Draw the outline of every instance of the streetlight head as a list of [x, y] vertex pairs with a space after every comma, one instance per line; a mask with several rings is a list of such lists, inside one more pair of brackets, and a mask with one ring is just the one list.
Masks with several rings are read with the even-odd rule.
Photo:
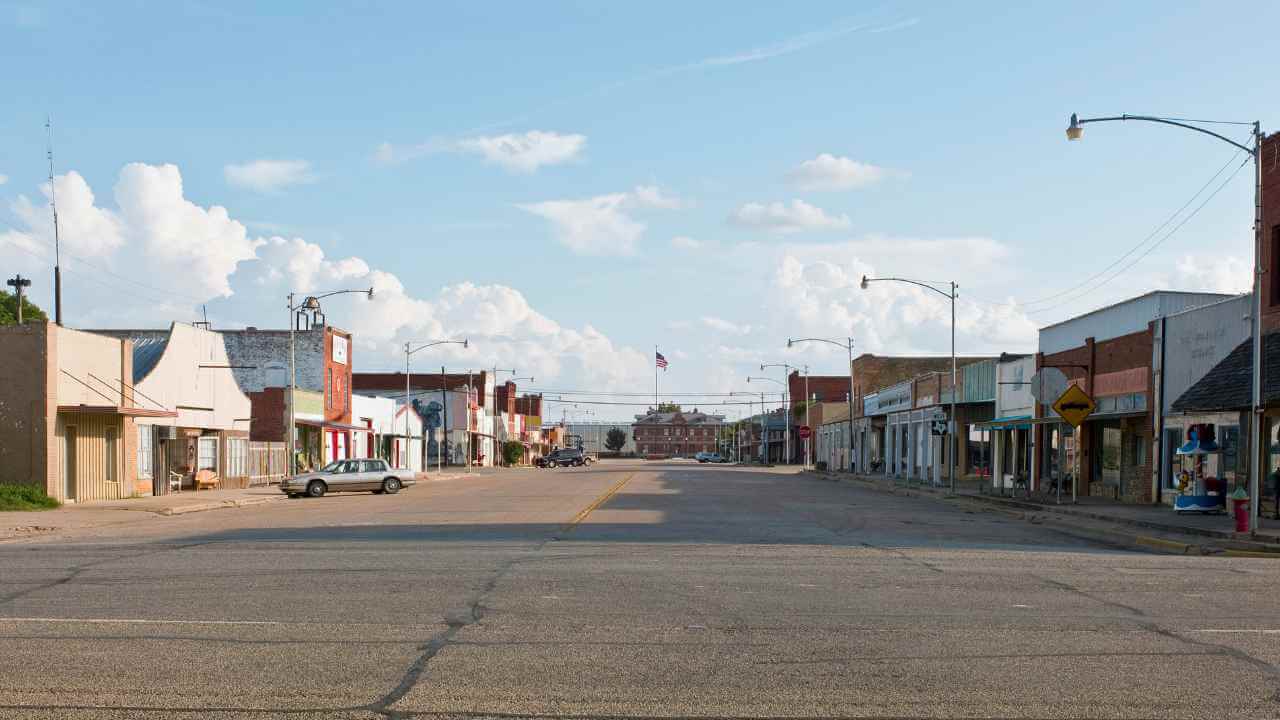
[[1073, 113], [1070, 118], [1069, 125], [1066, 131], [1066, 136], [1069, 141], [1074, 141], [1082, 139], [1083, 129], [1079, 123], [1077, 114]]
[[370, 287], [367, 292], [367, 299], [372, 300], [374, 296], [374, 288]]
[[860, 284], [861, 289], [866, 290], [868, 287], [869, 282], [867, 276], [863, 274]]
[[464, 339], [462, 343], [462, 344], [464, 348], [465, 349], [469, 348], [469, 339]]
[[787, 347], [788, 349], [792, 348], [793, 344], [793, 340], [789, 338], [787, 342]]

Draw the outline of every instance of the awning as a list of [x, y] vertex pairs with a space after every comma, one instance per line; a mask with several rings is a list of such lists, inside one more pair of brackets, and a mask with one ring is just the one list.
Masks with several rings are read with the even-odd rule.
[[136, 417], [177, 417], [176, 411], [158, 410], [133, 407], [76, 405], [58, 405], [58, 412], [94, 414], [112, 414]]
[[326, 421], [316, 421], [308, 419], [296, 418], [295, 423], [299, 425], [303, 425], [325, 429], [349, 430], [353, 431], [370, 432], [375, 432], [372, 428], [362, 426]]
[[970, 427], [981, 429], [998, 430], [1029, 429], [1032, 423], [1032, 418], [1028, 415], [1023, 416], [1009, 416], [981, 422], [972, 423]]

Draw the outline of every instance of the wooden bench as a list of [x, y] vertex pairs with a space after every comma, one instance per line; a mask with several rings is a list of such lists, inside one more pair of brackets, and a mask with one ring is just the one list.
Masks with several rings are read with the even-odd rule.
[[196, 473], [194, 481], [195, 490], [217, 488], [220, 484], [220, 479], [218, 475], [211, 470], [203, 469]]

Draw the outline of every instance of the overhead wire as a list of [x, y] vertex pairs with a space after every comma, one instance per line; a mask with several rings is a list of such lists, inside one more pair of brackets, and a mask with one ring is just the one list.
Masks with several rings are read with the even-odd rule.
[[1129, 263], [1108, 277], [1068, 299], [1045, 308], [1028, 312], [1027, 315], [1039, 315], [1066, 305], [1104, 286], [1119, 277], [1150, 254], [1171, 237], [1182, 227], [1199, 213], [1221, 190], [1225, 188], [1251, 158], [1245, 158], [1230, 175], [1191, 212], [1184, 217], [1167, 233]]

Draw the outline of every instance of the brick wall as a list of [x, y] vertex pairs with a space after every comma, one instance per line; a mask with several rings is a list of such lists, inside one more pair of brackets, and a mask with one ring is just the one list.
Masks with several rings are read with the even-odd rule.
[[[353, 351], [350, 334], [332, 327], [325, 327], [323, 360], [326, 389], [324, 397], [324, 413], [326, 421], [350, 424], [351, 416], [351, 406]], [[345, 342], [347, 349], [347, 358], [345, 363], [335, 362], [333, 349], [335, 342]]]
[[1264, 271], [1262, 278], [1263, 329], [1269, 332], [1280, 328], [1280, 133], [1276, 133], [1264, 139], [1262, 147], [1263, 203], [1261, 245], [1258, 249], [1259, 259]]
[[895, 357], [864, 354], [854, 359], [852, 369], [855, 393], [854, 413], [857, 418], [862, 415], [862, 398], [869, 394], [903, 381], [914, 378], [929, 372], [949, 370], [951, 365], [951, 357]]
[[[1099, 421], [1087, 421], [1077, 433], [1077, 453], [1080, 458], [1078, 482], [1083, 494], [1111, 497], [1134, 503], [1149, 503], [1153, 501], [1152, 475], [1155, 452], [1152, 405], [1154, 401], [1150, 368], [1153, 339], [1153, 327], [1150, 323], [1145, 330], [1099, 342], [1089, 337], [1082, 346], [1049, 355], [1037, 355], [1037, 371], [1047, 366], [1070, 364], [1085, 365], [1089, 368], [1059, 368], [1070, 379], [1080, 379], [1086, 392], [1093, 394], [1095, 389], [1094, 376], [1142, 368], [1146, 369], [1145, 389], [1149, 410], [1144, 416], [1121, 419], [1122, 443], [1122, 494], [1104, 484], [1101, 477], [1095, 477], [1092, 459], [1094, 446], [1101, 442]], [[1035, 461], [1038, 467], [1043, 467], [1042, 449], [1047, 440], [1045, 427], [1039, 425], [1035, 430], [1036, 454]], [[1133, 441], [1136, 437], [1144, 445], [1144, 461], [1140, 466], [1131, 462]], [[1043, 417], [1053, 412], [1048, 406], [1039, 406], [1037, 415]]]
[[806, 378], [797, 371], [793, 371], [788, 377], [788, 388], [793, 401], [797, 403], [802, 399], [809, 399], [816, 394], [818, 402], [831, 402], [844, 401], [849, 391], [849, 376], [821, 376], [811, 375], [807, 377], [808, 396], [806, 396]]
[[53, 496], [57, 481], [56, 450], [56, 389], [57, 363], [55, 333], [48, 323], [32, 323], [21, 326], [12, 325], [0, 327], [0, 483], [38, 484]]
[[250, 441], [287, 442], [287, 424], [285, 419], [286, 403], [285, 388], [276, 387], [248, 393], [251, 405]]

